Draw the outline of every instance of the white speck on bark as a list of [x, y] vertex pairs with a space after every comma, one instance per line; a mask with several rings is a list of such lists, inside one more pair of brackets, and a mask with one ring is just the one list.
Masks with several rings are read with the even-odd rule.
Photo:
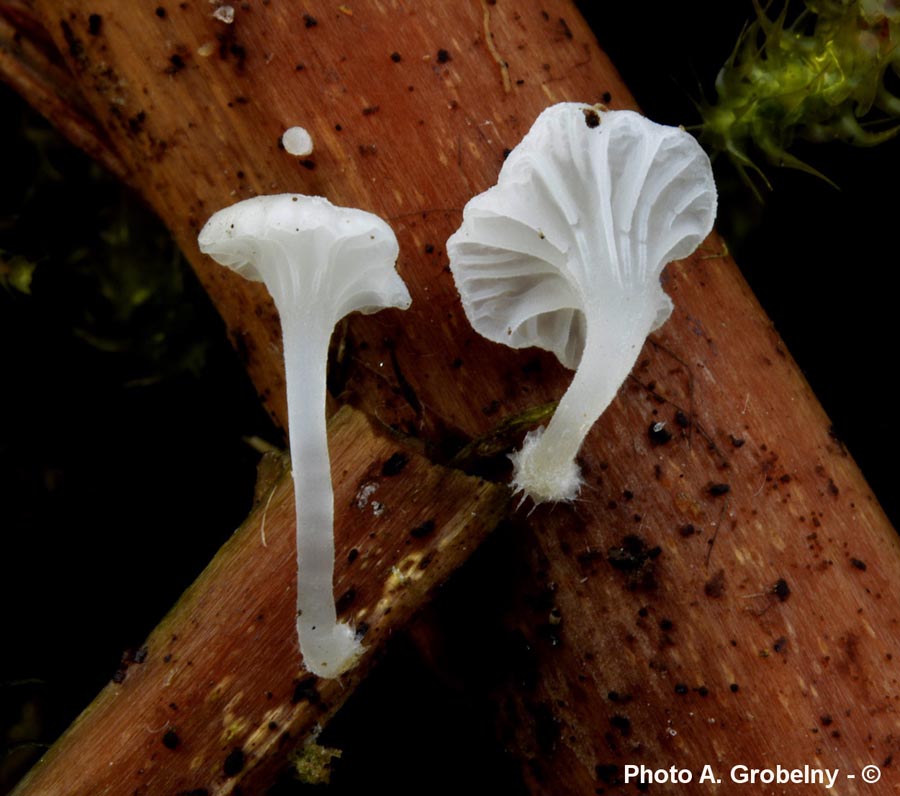
[[313, 150], [313, 141], [308, 131], [302, 127], [295, 126], [287, 129], [283, 134], [281, 139], [283, 147], [288, 153], [297, 157], [306, 157], [312, 154]]

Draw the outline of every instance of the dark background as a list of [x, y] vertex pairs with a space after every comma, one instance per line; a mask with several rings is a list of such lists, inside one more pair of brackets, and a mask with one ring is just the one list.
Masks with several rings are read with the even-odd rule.
[[[160, 227], [118, 185], [62, 142], [8, 90], [0, 90], [0, 146], [7, 156], [0, 196], [0, 255], [22, 254], [35, 263], [30, 296], [0, 284], [0, 530], [0, 587], [4, 643], [0, 675], [0, 793], [108, 680], [124, 651], [140, 642], [248, 511], [258, 454], [243, 439], [252, 435], [278, 442], [224, 336], [223, 327]], [[798, 147], [794, 153], [826, 173], [840, 190], [805, 174], [766, 168], [775, 189], [759, 202], [724, 161], [715, 163], [720, 191], [719, 227], [747, 278], [894, 522], [898, 519], [891, 376], [898, 309], [897, 242], [900, 144], [893, 142], [868, 151], [837, 145]], [[421, 664], [413, 645], [401, 640], [350, 703], [325, 739], [345, 749], [335, 774], [335, 793], [382, 785], [396, 793], [419, 793], [425, 781], [430, 793], [517, 792], [515, 767], [491, 741], [488, 705], [450, 691]], [[690, 125], [699, 121], [692, 100], [708, 91], [752, 9], [749, 2], [581, 3], [597, 36], [648, 115], [658, 122]], [[463, 579], [479, 580], [491, 543], [450, 587], [465, 599]]]

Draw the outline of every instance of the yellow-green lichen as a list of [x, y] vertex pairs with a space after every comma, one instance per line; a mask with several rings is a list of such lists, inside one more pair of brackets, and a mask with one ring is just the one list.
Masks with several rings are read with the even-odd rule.
[[296, 776], [302, 783], [312, 785], [329, 784], [333, 760], [338, 759], [342, 756], [342, 750], [323, 746], [311, 741], [290, 754], [290, 761]]

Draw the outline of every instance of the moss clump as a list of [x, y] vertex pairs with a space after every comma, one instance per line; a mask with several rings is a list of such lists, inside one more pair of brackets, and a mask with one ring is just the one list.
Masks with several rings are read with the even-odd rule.
[[745, 28], [716, 81], [717, 101], [701, 104], [702, 124], [701, 139], [712, 152], [725, 152], [746, 180], [754, 171], [768, 187], [768, 182], [753, 158], [759, 152], [769, 162], [823, 176], [787, 151], [798, 137], [814, 142], [840, 140], [859, 146], [872, 146], [893, 137], [900, 129], [900, 99], [891, 92], [890, 85], [900, 74], [900, 11], [891, 0], [805, 0], [806, 8], [788, 22], [788, 2], [774, 18], [754, 0], [756, 19]]

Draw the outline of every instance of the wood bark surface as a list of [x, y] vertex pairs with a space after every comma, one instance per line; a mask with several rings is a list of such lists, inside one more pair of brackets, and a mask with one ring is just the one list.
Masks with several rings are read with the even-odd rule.
[[[507, 654], [492, 683], [503, 739], [520, 755], [528, 787], [535, 793], [635, 792], [622, 784], [625, 763], [699, 770], [708, 762], [726, 782], [680, 785], [681, 793], [732, 792], [727, 778], [731, 765], [839, 768], [841, 793], [890, 793], [899, 785], [890, 765], [900, 743], [896, 727], [900, 551], [893, 531], [802, 377], [715, 234], [694, 257], [669, 265], [663, 281], [676, 306], [672, 318], [648, 343], [632, 376], [589, 437], [580, 457], [587, 484], [577, 503], [519, 511], [501, 575], [482, 585], [483, 622]], [[561, 100], [602, 101], [617, 109], [636, 105], [569, 2], [305, 4], [303, 9], [274, 0], [236, 5], [233, 25], [222, 24], [202, 2], [128, 8], [110, 1], [35, 0], [32, 7], [66, 59], [113, 160], [174, 232], [220, 311], [261, 395], [277, 420], [285, 419], [278, 322], [266, 294], [199, 256], [194, 238], [202, 222], [219, 207], [258, 193], [302, 192], [375, 212], [391, 222], [401, 243], [399, 268], [414, 298], [411, 310], [350, 319], [341, 330], [332, 376], [334, 390], [382, 422], [417, 438], [432, 459], [449, 462], [467, 441], [561, 394], [570, 376], [549, 355], [489, 345], [470, 329], [456, 298], [443, 247], [469, 197], [494, 183], [506, 149], [515, 146], [542, 108]], [[311, 158], [299, 162], [278, 147], [284, 128], [306, 126], [317, 145]], [[860, 768], [870, 762], [884, 767], [878, 785], [860, 783]], [[791, 793], [820, 792], [820, 786], [799, 784]], [[648, 433], [660, 421], [673, 436]], [[504, 477], [503, 469], [465, 462]], [[498, 449], [518, 442], [500, 434]]]
[[276, 779], [290, 754], [316, 762], [314, 735], [342, 705], [394, 629], [403, 626], [437, 584], [443, 582], [499, 520], [508, 501], [506, 489], [451, 469], [437, 467], [382, 432], [358, 411], [343, 406], [329, 424], [335, 492], [338, 567], [335, 586], [340, 611], [363, 633], [365, 658], [349, 675], [324, 681], [302, 670], [295, 630], [294, 501], [288, 465], [272, 468], [277, 476], [261, 493], [255, 510], [136, 653], [125, 659], [112, 681], [13, 792], [20, 794], [230, 793], [237, 788], [261, 793]]

